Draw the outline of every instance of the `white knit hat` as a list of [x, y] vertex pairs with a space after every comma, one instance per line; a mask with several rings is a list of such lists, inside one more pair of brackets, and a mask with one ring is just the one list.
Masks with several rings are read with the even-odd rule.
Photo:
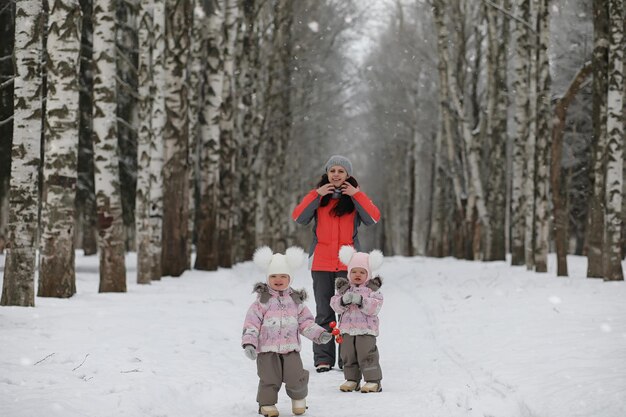
[[253, 257], [253, 262], [262, 269], [266, 271], [266, 280], [273, 274], [287, 274], [290, 278], [290, 285], [293, 279], [293, 272], [303, 264], [305, 257], [303, 249], [299, 247], [291, 247], [286, 250], [285, 254], [278, 253], [274, 254], [268, 246], [263, 246], [256, 250]]

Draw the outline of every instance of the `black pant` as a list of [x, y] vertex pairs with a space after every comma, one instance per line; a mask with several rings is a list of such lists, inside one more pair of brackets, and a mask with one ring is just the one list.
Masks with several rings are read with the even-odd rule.
[[[329, 324], [332, 321], [337, 321], [334, 310], [330, 307], [330, 300], [335, 292], [335, 279], [338, 277], [347, 277], [347, 271], [339, 271], [335, 272], [325, 271], [312, 271], [314, 296], [316, 304], [316, 315], [315, 322], [329, 331], [331, 330]], [[333, 367], [335, 363], [336, 353], [334, 337], [331, 341], [323, 345], [313, 344], [314, 360], [315, 367], [321, 363], [326, 363]], [[341, 360], [338, 365], [341, 367]]]

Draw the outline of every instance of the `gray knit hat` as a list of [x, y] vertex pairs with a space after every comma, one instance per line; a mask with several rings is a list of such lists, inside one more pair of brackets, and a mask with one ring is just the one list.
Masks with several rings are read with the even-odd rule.
[[339, 155], [332, 155], [328, 161], [325, 165], [325, 173], [333, 166], [340, 166], [344, 168], [349, 176], [352, 176], [352, 165], [349, 159], [343, 156]]

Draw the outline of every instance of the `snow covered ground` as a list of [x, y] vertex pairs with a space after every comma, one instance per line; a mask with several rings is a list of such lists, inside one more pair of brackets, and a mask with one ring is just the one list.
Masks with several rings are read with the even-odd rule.
[[[312, 365], [311, 342], [303, 338], [303, 361], [311, 373], [307, 416], [369, 416], [626, 417], [626, 282], [610, 283], [585, 278], [586, 258], [569, 257], [571, 278], [556, 278], [554, 272], [539, 275], [501, 262], [487, 263], [443, 259], [390, 257], [381, 270], [385, 303], [381, 312], [381, 335], [378, 340], [384, 377], [382, 394], [341, 393], [337, 386], [344, 380], [340, 370], [316, 375]], [[36, 298], [36, 308], [0, 307], [0, 417], [92, 417], [129, 416], [136, 417], [255, 416], [257, 376], [254, 363], [244, 357], [240, 344], [241, 328], [246, 310], [253, 299], [252, 285], [264, 277], [250, 261], [214, 272], [187, 271], [181, 278], [167, 278], [146, 286], [135, 285], [135, 254], [128, 254], [128, 294], [98, 294], [97, 257], [77, 257], [77, 294], [70, 299]], [[307, 287], [311, 296], [308, 305], [314, 311], [309, 273], [304, 267], [296, 273], [294, 288]], [[277, 403], [282, 416], [291, 415], [289, 399], [282, 389]]]

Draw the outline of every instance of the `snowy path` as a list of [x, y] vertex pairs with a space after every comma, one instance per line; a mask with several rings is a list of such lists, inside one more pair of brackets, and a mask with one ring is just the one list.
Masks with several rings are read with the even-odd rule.
[[[339, 370], [317, 375], [312, 368], [311, 342], [304, 338], [302, 357], [310, 376], [307, 416], [527, 417], [623, 417], [626, 413], [626, 284], [584, 279], [584, 258], [571, 258], [572, 279], [555, 278], [552, 274], [536, 274], [504, 264], [396, 257], [387, 259], [383, 268], [385, 303], [381, 313], [381, 334], [379, 338], [384, 392], [377, 394], [342, 393], [337, 388], [344, 378]], [[106, 417], [113, 416], [145, 417], [255, 416], [257, 375], [254, 363], [245, 358], [239, 345], [244, 313], [253, 299], [251, 286], [262, 277], [249, 261], [230, 269], [207, 273], [192, 271], [179, 278], [167, 278], [148, 286], [133, 285], [134, 271], [130, 268], [128, 294], [97, 294], [97, 258], [78, 257], [78, 294], [70, 300], [36, 298], [37, 308], [0, 308], [0, 417], [65, 416]], [[312, 298], [309, 273], [304, 268], [297, 273], [294, 288], [307, 287]], [[289, 400], [282, 389], [278, 406], [282, 416], [291, 416]], [[131, 254], [128, 265], [135, 265]]]

